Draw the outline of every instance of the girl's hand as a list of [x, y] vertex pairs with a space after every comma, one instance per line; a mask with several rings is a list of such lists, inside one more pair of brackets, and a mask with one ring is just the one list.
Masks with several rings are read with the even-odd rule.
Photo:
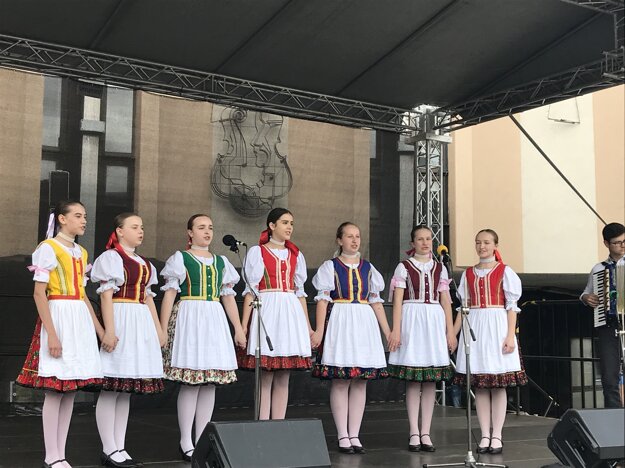
[[454, 353], [458, 345], [456, 336], [453, 332], [448, 332], [446, 337], [449, 353]]
[[312, 334], [310, 338], [311, 342], [311, 347], [314, 349], [318, 348], [321, 342], [323, 337], [323, 332], [322, 334], [321, 330], [317, 330]]
[[237, 346], [241, 348], [245, 348], [247, 343], [246, 336], [242, 329], [238, 332], [235, 332], [234, 339], [236, 347]]
[[512, 353], [515, 349], [515, 345], [514, 336], [508, 336], [504, 341], [502, 350], [503, 354], [507, 354]]
[[113, 352], [119, 340], [114, 334], [106, 331], [102, 339], [102, 349], [103, 349], [107, 352]]
[[248, 329], [248, 327], [246, 326], [242, 326], [242, 332], [245, 337], [247, 337]]
[[167, 333], [166, 333], [161, 330], [159, 332], [157, 329], [157, 333], [159, 340], [160, 347], [162, 348], [166, 346], [168, 341], [168, 337]]
[[61, 357], [62, 353], [62, 346], [60, 341], [56, 335], [52, 336], [48, 334], [48, 346], [50, 355], [54, 358], [58, 358]]
[[399, 329], [395, 329], [386, 337], [387, 339], [389, 351], [395, 351], [401, 344], [400, 335], [400, 331]]

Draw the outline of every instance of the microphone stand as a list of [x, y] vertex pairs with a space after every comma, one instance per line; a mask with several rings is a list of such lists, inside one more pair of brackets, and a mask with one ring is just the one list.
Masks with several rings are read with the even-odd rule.
[[255, 381], [254, 404], [254, 421], [260, 420], [261, 377], [261, 371], [260, 367], [261, 357], [261, 326], [269, 349], [273, 351], [272, 343], [268, 334], [261, 316], [262, 302], [256, 291], [251, 285], [247, 277], [245, 268], [247, 257], [247, 247], [246, 243], [246, 254], [243, 260], [241, 256], [237, 243], [233, 243], [230, 247], [231, 251], [236, 252], [242, 265], [242, 276], [247, 288], [254, 297], [251, 303], [252, 308], [256, 311], [256, 329], [257, 335], [255, 351]]
[[[467, 402], [466, 406], [467, 426], [467, 453], [463, 462], [440, 464], [422, 464], [423, 468], [434, 467], [454, 467], [459, 466], [472, 468], [480, 466], [502, 468], [508, 468], [507, 465], [478, 462], [475, 459], [472, 452], [472, 433], [471, 410], [471, 398], [472, 394], [471, 389], [470, 352], [470, 345], [471, 341], [477, 341], [468, 317], [470, 310], [466, 297], [462, 301], [462, 305], [460, 308], [462, 328], [462, 333], [466, 359], [466, 398]], [[448, 255], [442, 255], [443, 263], [447, 269], [449, 278], [457, 293], [458, 289], [452, 275], [451, 260]]]

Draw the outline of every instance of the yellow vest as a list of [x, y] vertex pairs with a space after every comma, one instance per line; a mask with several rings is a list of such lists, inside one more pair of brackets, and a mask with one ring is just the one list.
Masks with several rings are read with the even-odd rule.
[[57, 262], [56, 268], [49, 273], [49, 281], [46, 289], [48, 299], [68, 299], [83, 300], [85, 296], [84, 283], [85, 268], [87, 264], [87, 251], [80, 245], [82, 254], [81, 258], [75, 258], [70, 254], [58, 243], [50, 238], [42, 242], [51, 246], [55, 253]]

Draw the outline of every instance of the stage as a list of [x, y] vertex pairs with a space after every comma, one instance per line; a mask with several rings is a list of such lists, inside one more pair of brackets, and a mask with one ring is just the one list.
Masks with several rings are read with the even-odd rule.
[[[432, 454], [408, 452], [408, 424], [404, 402], [391, 403], [371, 403], [367, 406], [360, 436], [367, 453], [363, 455], [338, 454], [336, 434], [329, 406], [290, 406], [286, 415], [291, 418], [320, 418], [323, 423], [333, 467], [421, 467], [423, 463], [446, 463], [463, 461], [466, 454], [466, 419], [464, 409], [436, 406], [431, 436], [438, 450]], [[178, 430], [175, 408], [162, 409], [131, 409], [126, 445], [133, 456], [142, 461], [146, 467], [183, 467], [191, 465], [180, 461], [178, 453]], [[551, 464], [557, 461], [547, 447], [546, 438], [557, 420], [542, 417], [508, 414], [504, 430], [504, 451], [502, 455], [481, 455], [479, 461], [504, 463], [513, 468], [533, 468]], [[10, 408], [0, 418], [0, 468], [35, 468], [42, 466], [43, 450], [41, 418], [34, 410], [32, 415], [18, 415], [24, 412], [19, 408]], [[70, 429], [67, 458], [76, 467], [99, 467], [100, 445], [93, 408], [77, 405]], [[251, 408], [215, 409], [214, 421], [250, 419], [253, 412]], [[473, 417], [473, 431], [474, 439], [480, 436], [477, 419]]]

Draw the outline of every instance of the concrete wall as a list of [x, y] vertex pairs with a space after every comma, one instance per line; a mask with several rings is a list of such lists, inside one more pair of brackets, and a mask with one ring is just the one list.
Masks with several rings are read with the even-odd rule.
[[19, 254], [30, 254], [36, 245], [39, 214], [40, 179], [41, 167], [43, 107], [43, 77], [39, 75], [12, 71], [0, 68], [0, 194], [0, 210], [3, 220], [0, 224], [0, 257]]
[[[596, 261], [606, 256], [600, 233], [603, 224], [577, 196], [508, 118], [502, 118], [487, 123], [454, 132], [449, 161], [450, 179], [449, 199], [452, 253], [457, 266], [473, 265], [476, 258], [473, 245], [474, 234], [482, 228], [491, 227], [500, 234], [500, 249], [505, 261], [518, 271], [528, 273], [586, 273]], [[625, 206], [624, 87], [620, 86], [518, 114], [517, 119], [577, 189], [607, 222], [625, 222]]]

